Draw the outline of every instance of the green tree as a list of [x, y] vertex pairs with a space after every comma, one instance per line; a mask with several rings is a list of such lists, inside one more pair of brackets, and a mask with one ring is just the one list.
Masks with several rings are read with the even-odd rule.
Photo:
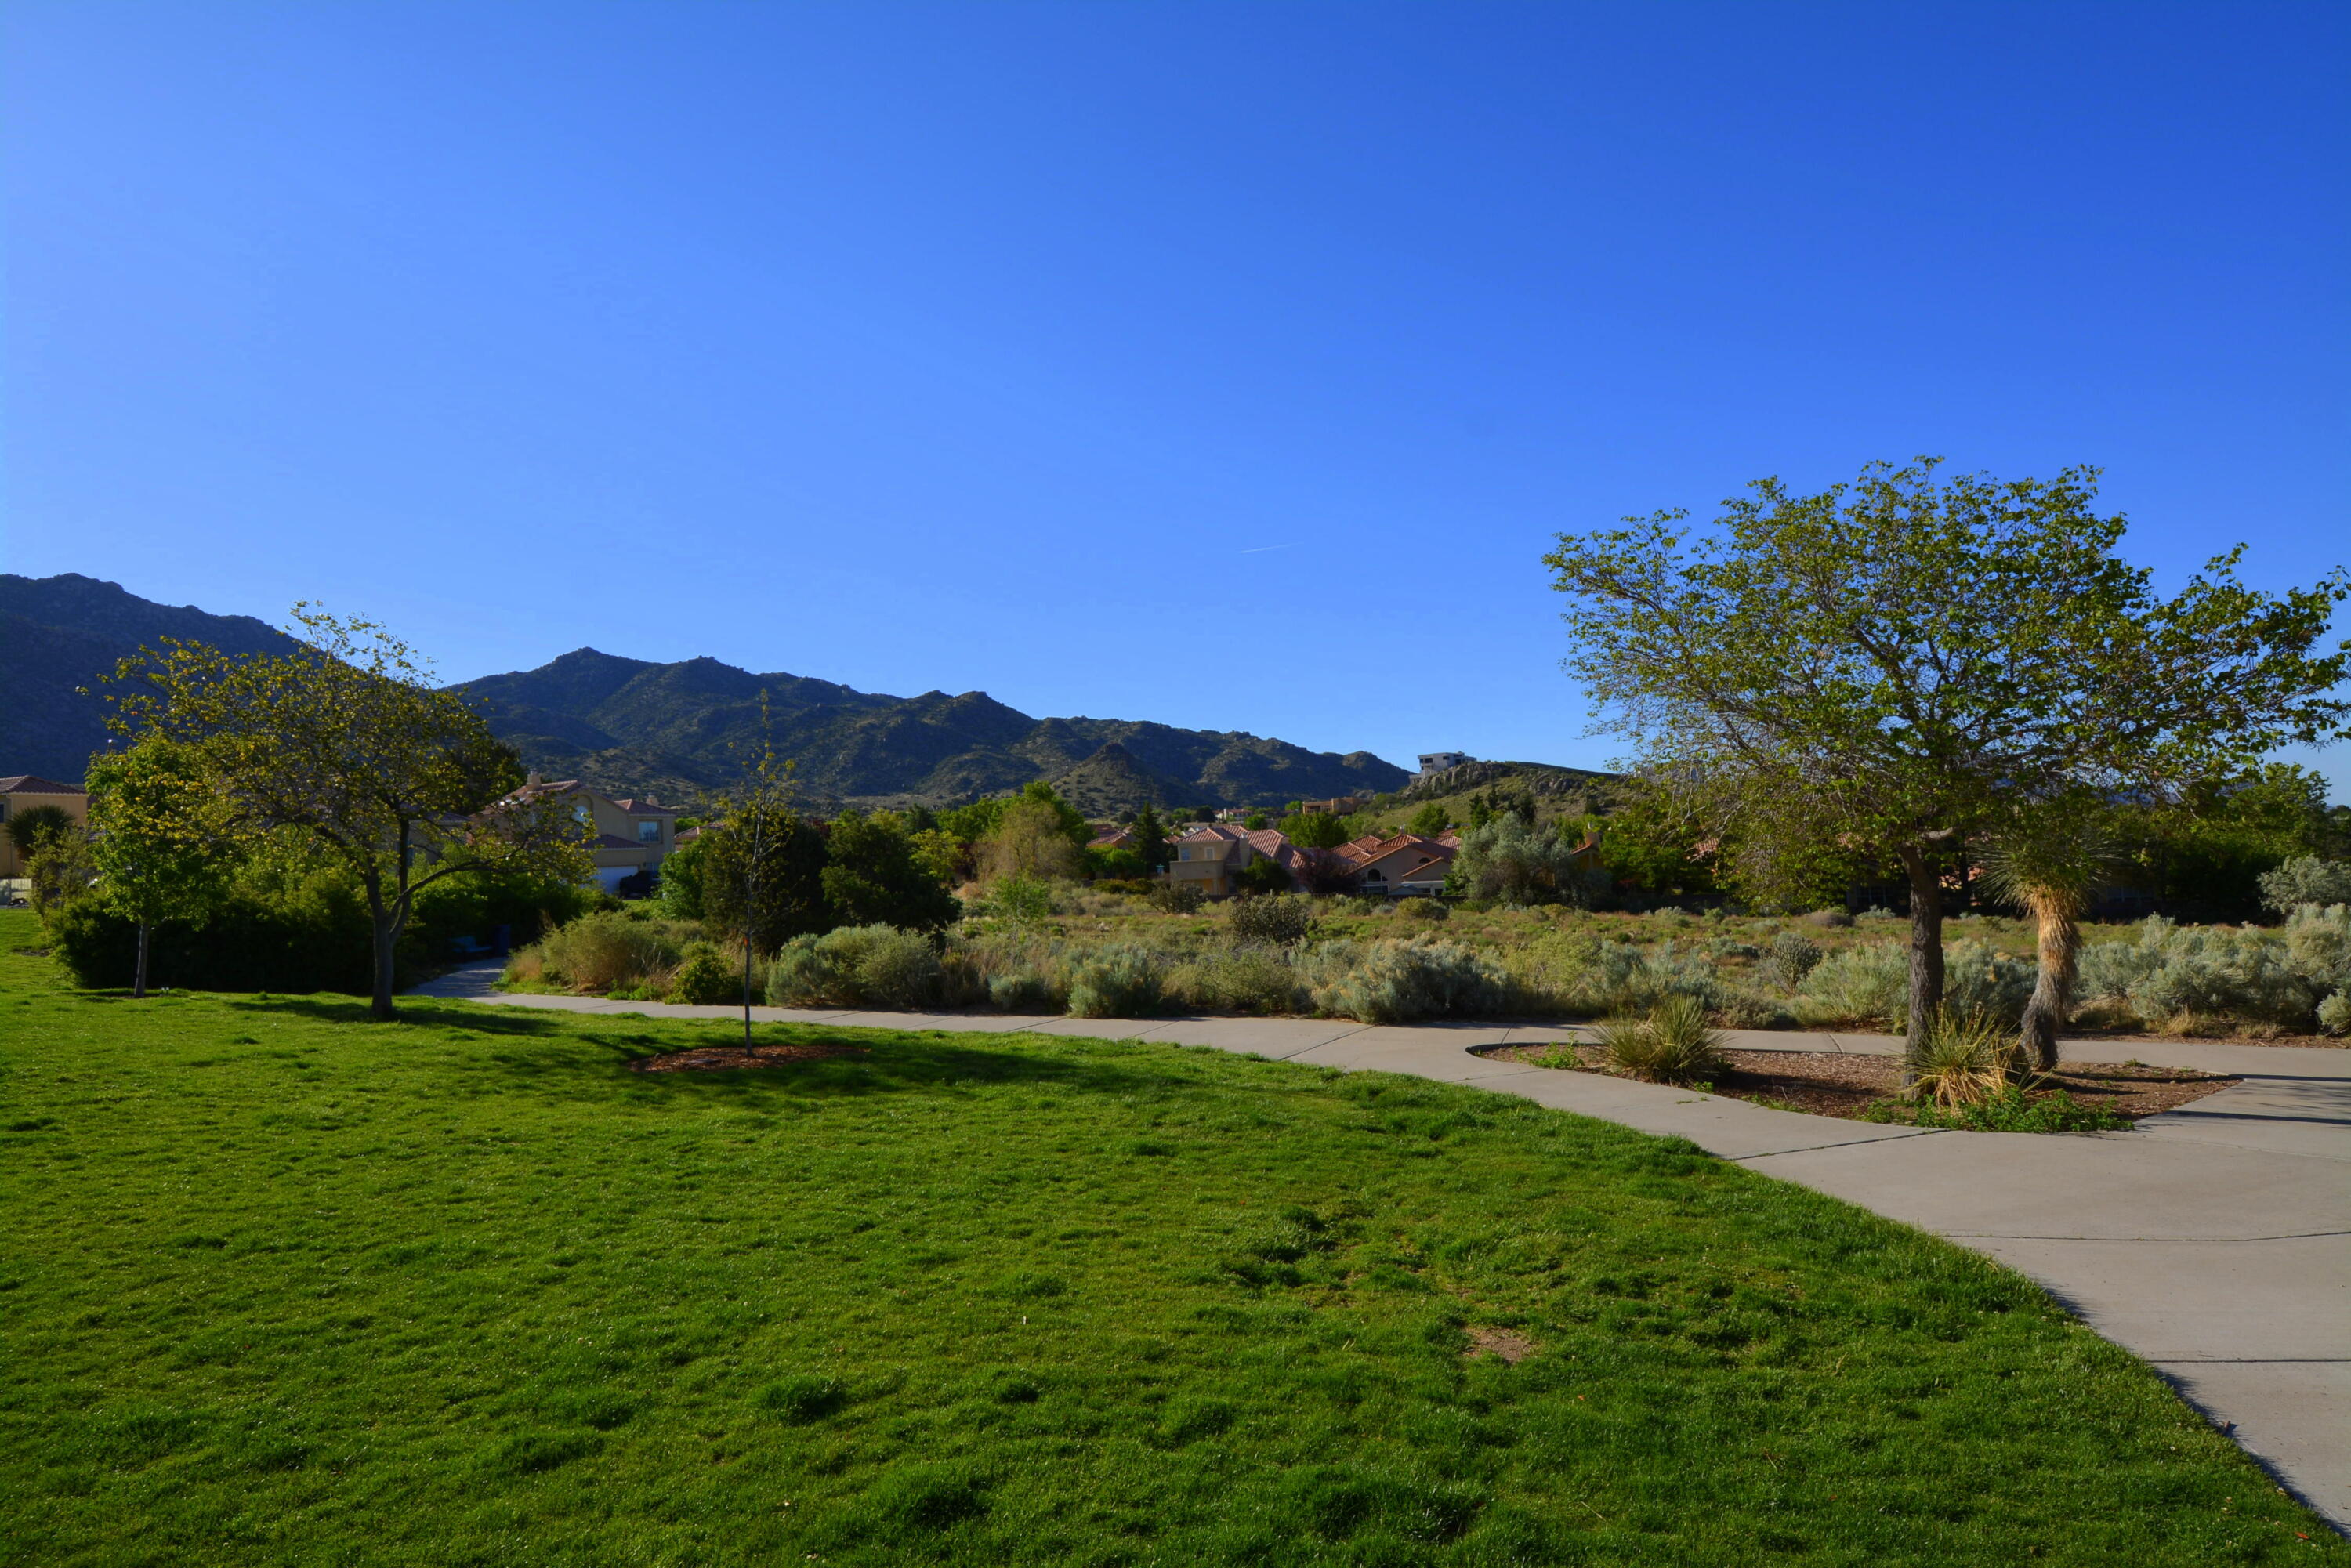
[[1154, 806], [1145, 804], [1136, 815], [1130, 829], [1134, 841], [1133, 849], [1146, 869], [1146, 874], [1155, 874], [1165, 870], [1172, 859], [1173, 852], [1165, 828]]
[[113, 911], [134, 923], [138, 933], [132, 996], [147, 996], [153, 926], [160, 921], [195, 918], [218, 901], [235, 854], [230, 815], [219, 791], [192, 748], [152, 735], [132, 746], [93, 758], [87, 776], [99, 894]]
[[1352, 820], [1325, 813], [1299, 811], [1281, 820], [1278, 829], [1293, 842], [1303, 848], [1331, 849], [1348, 842], [1353, 835]]
[[869, 817], [850, 810], [834, 821], [828, 841], [829, 862], [820, 874], [820, 886], [834, 918], [852, 925], [883, 924], [904, 929], [940, 930], [960, 917], [961, 904], [918, 859], [911, 838], [890, 812]]
[[1575, 606], [1565, 616], [1576, 648], [1565, 664], [1588, 688], [1605, 724], [1636, 741], [1636, 768], [1653, 786], [1687, 800], [1733, 855], [1732, 872], [1750, 891], [1774, 892], [1823, 845], [1900, 865], [1910, 894], [1909, 1061], [1914, 1068], [1943, 999], [1942, 906], [1956, 847], [2013, 801], [2056, 799], [2075, 789], [2162, 789], [2232, 771], [2280, 744], [2335, 734], [2351, 706], [2331, 694], [2346, 674], [2346, 654], [2313, 655], [2347, 588], [2339, 570], [2313, 589], [2271, 597], [2238, 581], [2238, 552], [2216, 559], [2173, 600], [2158, 600], [2146, 572], [2116, 558], [2124, 519], [2093, 513], [2095, 470], [2069, 469], [2052, 481], [1936, 480], [1934, 459], [1904, 468], [1872, 464], [1855, 484], [1804, 497], [1769, 478], [1726, 505], [1718, 530], [1691, 543], [1677, 511], [1561, 538], [1545, 561]]
[[705, 920], [742, 947], [743, 1036], [747, 1049], [752, 1040], [753, 972], [757, 955], [773, 953], [792, 936], [826, 931], [832, 925], [821, 880], [829, 854], [824, 836], [802, 813], [794, 800], [793, 766], [776, 758], [767, 692], [761, 691], [760, 752], [745, 768], [737, 789], [719, 800], [720, 821], [703, 830], [701, 872]]
[[1431, 800], [1419, 807], [1404, 824], [1404, 831], [1424, 836], [1437, 836], [1446, 831], [1452, 825], [1447, 814], [1439, 802]]
[[188, 747], [221, 794], [227, 820], [244, 834], [298, 830], [348, 868], [363, 888], [370, 915], [374, 1016], [392, 1019], [395, 951], [421, 890], [450, 876], [520, 870], [576, 883], [590, 874], [588, 829], [566, 812], [507, 798], [525, 778], [517, 759], [457, 694], [433, 686], [407, 645], [378, 624], [298, 604], [293, 612], [306, 642], [297, 653], [235, 657], [202, 644], [163, 638], [164, 650], [125, 658], [114, 674], [115, 727], [134, 740], [155, 736]]
[[682, 844], [662, 862], [656, 899], [664, 915], [674, 920], [700, 920], [705, 917], [704, 894], [704, 847], [701, 836]]

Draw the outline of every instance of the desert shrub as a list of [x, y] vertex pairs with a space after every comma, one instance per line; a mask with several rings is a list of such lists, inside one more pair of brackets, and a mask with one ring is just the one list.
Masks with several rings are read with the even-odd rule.
[[1205, 903], [1205, 895], [1197, 885], [1172, 881], [1155, 883], [1150, 896], [1153, 906], [1162, 912], [1186, 915], [1196, 913]]
[[1290, 894], [1249, 896], [1234, 901], [1228, 920], [1236, 942], [1286, 947], [1305, 940], [1312, 927], [1312, 909], [1309, 900]]
[[1378, 1025], [1433, 1017], [1489, 1015], [1505, 1009], [1512, 995], [1507, 974], [1467, 947], [1422, 936], [1344, 946], [1353, 951], [1329, 956], [1319, 967], [1327, 977], [1311, 989], [1316, 1010]]
[[1823, 909], [1810, 913], [1802, 917], [1807, 924], [1824, 928], [1851, 927], [1854, 924], [1854, 917], [1844, 910]]
[[1880, 1021], [1897, 1026], [1907, 1018], [1908, 956], [1901, 944], [1883, 942], [1848, 948], [1831, 955], [1813, 968], [1793, 999], [1795, 1016], [1808, 1023]]
[[662, 988], [683, 957], [692, 929], [672, 921], [636, 919], [616, 910], [591, 911], [559, 926], [537, 945], [536, 956], [542, 980], [586, 993], [650, 986]]
[[2166, 946], [2175, 924], [2162, 915], [2151, 915], [2137, 926], [2131, 937], [2085, 945], [2078, 960], [2077, 994], [2084, 1001], [2126, 1000], [2133, 987], [2158, 969], [2164, 962]]
[[1044, 1013], [1061, 1010], [1065, 1002], [1047, 979], [1032, 971], [1017, 970], [994, 976], [987, 983], [987, 991], [990, 1004], [1003, 1012]]
[[768, 964], [764, 993], [768, 1005], [786, 1007], [852, 1005], [855, 998], [847, 993], [846, 979], [828, 954], [819, 949], [817, 937], [803, 935], [788, 941]]
[[1581, 836], [1566, 837], [1554, 831], [1534, 829], [1515, 815], [1504, 815], [1465, 831], [1454, 867], [1453, 879], [1467, 894], [1509, 906], [1556, 904], [1583, 904], [1587, 902], [1583, 870], [1576, 849]]
[[1599, 1039], [1612, 1068], [1626, 1075], [1650, 1082], [1688, 1084], [1710, 1082], [1726, 1065], [1720, 1054], [1721, 1037], [1708, 1026], [1706, 1008], [1698, 998], [1685, 996], [1668, 998], [1641, 1019], [1614, 1018], [1599, 1027]]
[[669, 982], [667, 1000], [697, 1005], [717, 1005], [740, 1001], [744, 995], [744, 975], [739, 962], [716, 945], [705, 941], [689, 944]]
[[2351, 1034], [2351, 993], [2338, 991], [2321, 1003], [2316, 1010], [2317, 1022], [2328, 1033], [2337, 1035]]
[[2251, 1021], [2286, 1025], [2307, 1024], [2317, 998], [2311, 983], [2287, 965], [2285, 945], [2257, 930], [2215, 927], [2170, 932], [2164, 940], [2161, 965], [2132, 985], [2127, 995], [2134, 1011], [2147, 1021], [2230, 1017]]
[[1175, 968], [1168, 977], [1167, 992], [1185, 1005], [1207, 1009], [1264, 1014], [1302, 1011], [1308, 1000], [1298, 974], [1280, 949], [1260, 946], [1243, 946], [1207, 955]]
[[2351, 992], [2351, 904], [2338, 903], [2324, 909], [2310, 905], [2299, 906], [2287, 924], [2284, 934], [2288, 965], [2320, 992]]
[[1150, 1013], [1161, 1006], [1164, 991], [1163, 960], [1156, 951], [1135, 944], [1113, 944], [1088, 953], [1072, 965], [1068, 989], [1068, 1010], [1071, 1016], [1091, 1018], [1136, 1017]]
[[[1954, 1014], [2012, 1024], [2018, 1021], [2035, 985], [2038, 969], [2032, 961], [2001, 955], [1986, 943], [1972, 937], [1953, 944], [1946, 950], [1944, 1006]], [[1907, 955], [1905, 955], [1906, 984], [1899, 1019], [1907, 1019]]]
[[2262, 903], [2278, 915], [2289, 917], [2303, 905], [2328, 906], [2351, 904], [2351, 861], [2324, 859], [2305, 854], [2290, 859], [2259, 877]]
[[1405, 918], [1432, 923], [1442, 923], [1449, 918], [1449, 911], [1447, 905], [1437, 899], [1415, 895], [1397, 900], [1396, 914]]
[[1774, 936], [1762, 969], [1763, 977], [1790, 990], [1798, 989], [1824, 956], [1823, 950], [1814, 941], [1798, 932], [1783, 931]]
[[867, 1005], [902, 1009], [927, 1006], [938, 1000], [944, 972], [938, 951], [924, 934], [876, 924], [838, 928], [820, 936], [800, 936], [786, 944], [768, 967], [768, 998], [773, 1005]]
[[1733, 988], [1725, 990], [1718, 999], [1716, 1009], [1725, 1024], [1731, 1028], [1758, 1030], [1774, 1028], [1792, 1019], [1782, 1001], [1769, 996]]
[[1050, 883], [1039, 877], [1023, 873], [1002, 876], [988, 886], [984, 896], [969, 906], [969, 914], [992, 915], [1025, 923], [1041, 922], [1052, 915], [1054, 905], [1053, 891]]

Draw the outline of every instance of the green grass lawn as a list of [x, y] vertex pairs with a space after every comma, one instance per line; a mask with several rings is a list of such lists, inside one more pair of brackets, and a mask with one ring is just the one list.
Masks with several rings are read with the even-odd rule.
[[[78, 995], [61, 988], [25, 916], [0, 916], [0, 1559], [11, 1563], [2197, 1563], [2342, 1560], [2351, 1553], [2130, 1358], [2073, 1324], [2022, 1279], [1947, 1245], [1665, 1141], [1474, 1091], [1143, 1044], [795, 1030], [797, 1039], [856, 1039], [872, 1054], [748, 1073], [636, 1075], [631, 1057], [725, 1036], [725, 1026], [421, 1003], [386, 1026], [344, 998]], [[1516, 1364], [1467, 1351], [1490, 1329], [1532, 1343]]]

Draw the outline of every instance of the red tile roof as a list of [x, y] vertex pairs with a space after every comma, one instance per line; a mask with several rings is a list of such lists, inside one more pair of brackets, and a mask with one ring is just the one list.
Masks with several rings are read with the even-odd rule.
[[58, 783], [38, 776], [25, 775], [0, 778], [0, 794], [24, 793], [28, 794], [81, 795], [87, 792], [79, 787]]

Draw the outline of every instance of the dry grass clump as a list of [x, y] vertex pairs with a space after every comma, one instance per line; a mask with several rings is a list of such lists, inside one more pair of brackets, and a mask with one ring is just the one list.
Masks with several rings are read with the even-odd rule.
[[605, 993], [639, 989], [664, 991], [689, 946], [701, 933], [692, 923], [633, 918], [620, 911], [594, 911], [557, 928], [538, 943], [514, 955], [506, 972], [508, 981], [559, 986], [574, 991]]
[[1946, 1015], [1937, 1019], [1928, 1034], [1908, 1095], [1946, 1111], [1983, 1103], [2006, 1092], [2011, 1080], [2016, 1044], [2001, 1022], [1977, 1015]]

